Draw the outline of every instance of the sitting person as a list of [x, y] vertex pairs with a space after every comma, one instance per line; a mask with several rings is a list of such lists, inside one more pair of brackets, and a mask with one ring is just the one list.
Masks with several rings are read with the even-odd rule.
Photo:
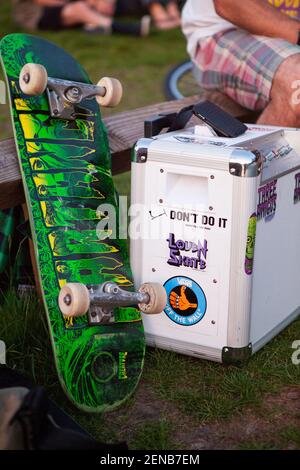
[[180, 11], [178, 5], [177, 0], [117, 0], [117, 6], [116, 15], [132, 15], [149, 13], [156, 28], [162, 30], [166, 30], [179, 27], [181, 23], [180, 16]]
[[103, 34], [118, 33], [129, 34], [141, 36], [145, 36], [149, 34], [150, 26], [150, 16], [144, 16], [139, 23], [133, 24], [116, 22], [113, 17], [116, 0], [14, 0], [15, 8], [15, 18], [18, 24], [23, 27], [32, 30], [36, 29], [45, 30], [58, 30], [81, 26], [88, 32], [94, 32]]
[[197, 68], [201, 88], [220, 90], [248, 109], [262, 112], [258, 122], [262, 124], [297, 127], [300, 123], [299, 91], [300, 63], [300, 7], [299, 2], [288, 0], [277, 2], [273, 0], [187, 0], [182, 13], [182, 26], [188, 42], [188, 51]]
[[175, 28], [181, 25], [180, 13], [176, 1], [166, 0], [155, 1], [151, 0], [142, 0], [142, 2], [149, 12], [157, 29], [165, 30]]

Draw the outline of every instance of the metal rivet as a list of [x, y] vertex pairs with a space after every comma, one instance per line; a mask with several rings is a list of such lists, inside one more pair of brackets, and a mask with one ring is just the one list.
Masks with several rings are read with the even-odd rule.
[[146, 160], [146, 156], [145, 155], [141, 155], [143, 156], [140, 156], [140, 161], [142, 161], [142, 162]]
[[156, 269], [154, 268], [152, 268], [152, 272], [156, 272]]
[[217, 281], [216, 279], [215, 279], [213, 279], [213, 283], [215, 283], [216, 285]]
[[230, 171], [230, 173], [234, 174], [236, 171], [236, 169], [235, 168], [231, 168]]
[[159, 199], [159, 203], [163, 203], [163, 199]]
[[97, 312], [93, 311], [92, 310], [91, 315], [94, 319], [97, 315]]
[[159, 172], [164, 173], [164, 170], [162, 169], [159, 170], [161, 171]]
[[211, 175], [210, 178], [213, 179], [216, 177], [213, 175]]
[[214, 326], [216, 322], [213, 320], [211, 322]]
[[213, 209], [213, 207], [211, 206], [209, 206], [209, 210], [212, 211]]

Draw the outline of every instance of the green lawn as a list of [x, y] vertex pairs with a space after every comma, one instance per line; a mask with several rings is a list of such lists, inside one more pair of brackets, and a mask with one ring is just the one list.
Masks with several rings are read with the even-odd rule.
[[[159, 350], [149, 349], [146, 356], [144, 375], [137, 392], [124, 407], [115, 412], [104, 415], [87, 415], [76, 410], [65, 397], [57, 381], [43, 310], [35, 299], [18, 300], [13, 292], [2, 296], [0, 304], [0, 337], [8, 346], [7, 356], [9, 365], [33, 378], [39, 383], [45, 385], [53, 399], [98, 439], [113, 441], [126, 439], [132, 449], [174, 449], [229, 448], [250, 449], [299, 448], [300, 400], [300, 367], [291, 364], [292, 341], [299, 339], [300, 320], [296, 322], [254, 356], [244, 368], [228, 367]], [[125, 91], [123, 102], [116, 111], [131, 109], [163, 100], [162, 86], [164, 77], [169, 67], [185, 58], [185, 43], [180, 31], [161, 33], [154, 32], [149, 38], [141, 39], [117, 36], [109, 37], [90, 37], [79, 31], [42, 34], [71, 52], [85, 67], [95, 82], [103, 75], [117, 76], [123, 82]], [[0, 2], [0, 34], [17, 31], [10, 18], [10, 7]], [[3, 105], [0, 109], [0, 139], [12, 136], [8, 107]], [[130, 178], [128, 174], [115, 178], [120, 194], [129, 194]]]

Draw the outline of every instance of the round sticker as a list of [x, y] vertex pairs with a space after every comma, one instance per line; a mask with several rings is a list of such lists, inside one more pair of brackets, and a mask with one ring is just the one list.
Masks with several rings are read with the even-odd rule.
[[205, 316], [207, 305], [206, 297], [201, 287], [196, 282], [189, 278], [178, 276], [170, 279], [164, 284], [167, 294], [167, 305], [164, 311], [171, 320], [178, 324], [185, 326], [192, 326], [199, 322]]

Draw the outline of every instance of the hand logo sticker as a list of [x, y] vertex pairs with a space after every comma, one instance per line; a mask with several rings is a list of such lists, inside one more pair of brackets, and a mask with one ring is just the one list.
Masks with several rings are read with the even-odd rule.
[[196, 309], [198, 305], [196, 304], [198, 303], [191, 303], [187, 298], [185, 293], [186, 289], [186, 286], [181, 286], [180, 289], [180, 295], [179, 295], [174, 291], [173, 290], [170, 294], [169, 301], [170, 299], [170, 304], [174, 309], [178, 309], [181, 311], [185, 311], [191, 308], [192, 308]]
[[177, 276], [170, 279], [164, 284], [167, 293], [168, 301], [167, 305], [164, 311], [172, 321], [183, 326], [192, 326], [199, 322], [204, 316], [206, 312], [207, 304], [206, 296], [200, 286], [190, 278]]

